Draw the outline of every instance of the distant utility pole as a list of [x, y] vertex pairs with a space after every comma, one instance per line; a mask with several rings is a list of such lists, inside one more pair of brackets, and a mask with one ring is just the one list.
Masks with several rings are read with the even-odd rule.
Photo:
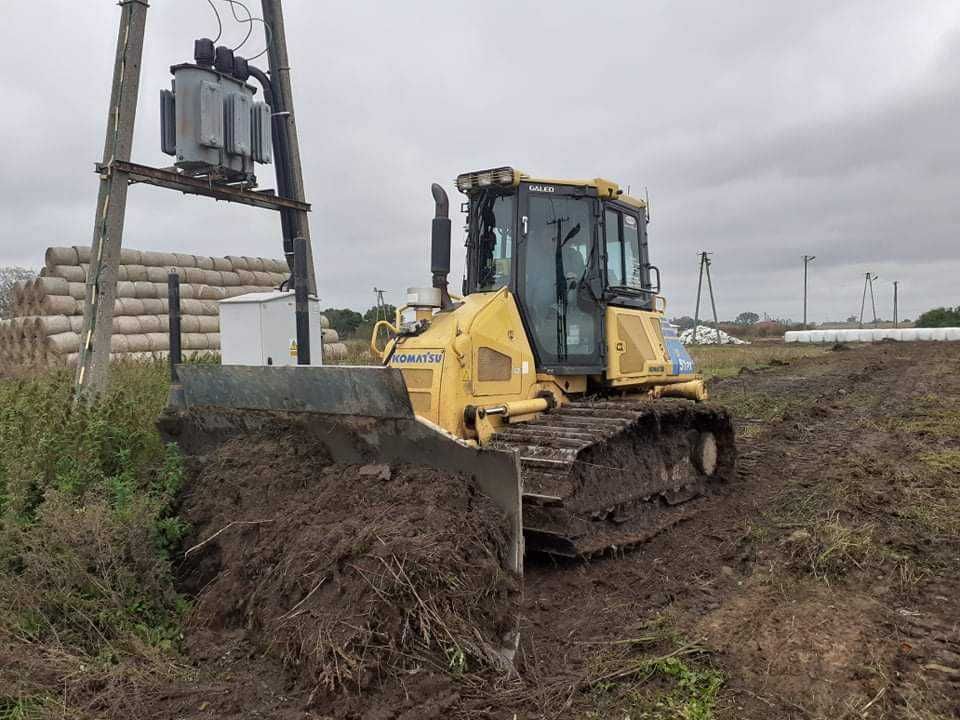
[[879, 279], [879, 275], [875, 275], [868, 271], [865, 275], [865, 281], [859, 318], [858, 327], [862, 329], [863, 323], [863, 315], [865, 307], [865, 301], [868, 288], [870, 293], [873, 316], [873, 323], [876, 327], [877, 322], [877, 318], [875, 306], [875, 299], [873, 287], [873, 281]]
[[893, 281], [893, 287], [894, 291], [893, 296], [893, 318], [894, 328], [898, 328], [898, 281]]
[[804, 265], [803, 288], [803, 329], [807, 330], [807, 288], [808, 264], [817, 258], [815, 256], [809, 255], [804, 255], [803, 258]]
[[699, 259], [700, 263], [697, 296], [695, 309], [694, 338], [694, 343], [697, 344], [697, 329], [699, 325], [699, 315], [703, 280], [705, 274], [706, 276], [714, 320], [714, 326], [717, 336], [717, 345], [721, 344], [721, 339], [710, 270], [711, 263], [710, 256], [712, 254], [702, 250], [699, 254]]
[[376, 297], [376, 311], [377, 313], [376, 317], [377, 321], [382, 320], [388, 320], [386, 311], [386, 307], [384, 297], [386, 290], [374, 287], [373, 290]]
[[[270, 74], [274, 87], [274, 114], [285, 119], [289, 152], [291, 184], [289, 189], [291, 198], [305, 203], [305, 193], [297, 127], [294, 109], [289, 62], [281, 0], [262, 0], [262, 12], [264, 22]], [[293, 238], [302, 237], [306, 242], [308, 285], [310, 293], [316, 294], [316, 284], [314, 263], [307, 212], [300, 210], [293, 213], [294, 225], [291, 229]]]
[[121, 15], [103, 160], [100, 170], [100, 183], [87, 284], [80, 352], [76, 376], [76, 400], [90, 401], [107, 389], [116, 286], [116, 275], [120, 257], [129, 175], [113, 165], [115, 161], [130, 161], [137, 106], [147, 10], [147, 0], [120, 0]]

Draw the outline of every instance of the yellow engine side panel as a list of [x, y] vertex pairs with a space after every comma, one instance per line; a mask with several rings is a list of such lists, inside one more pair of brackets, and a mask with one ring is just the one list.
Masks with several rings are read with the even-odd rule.
[[471, 434], [464, 425], [463, 414], [467, 405], [490, 406], [500, 403], [533, 398], [541, 391], [554, 385], [537, 376], [533, 353], [525, 333], [515, 300], [508, 290], [502, 289], [496, 292], [469, 294], [454, 311], [434, 314], [426, 330], [417, 336], [401, 336], [388, 362], [390, 366], [400, 369], [406, 382], [415, 413], [460, 437], [467, 437]]
[[607, 353], [608, 360], [607, 383], [613, 385], [626, 385], [648, 380], [652, 382], [661, 381], [671, 373], [671, 362], [661, 330], [662, 313], [628, 308], [608, 307], [606, 311]]

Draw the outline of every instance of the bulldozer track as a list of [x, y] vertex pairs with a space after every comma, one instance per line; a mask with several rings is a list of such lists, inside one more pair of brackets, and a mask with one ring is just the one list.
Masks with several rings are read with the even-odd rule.
[[[533, 421], [509, 426], [494, 436], [492, 447], [519, 453], [523, 480], [524, 528], [528, 550], [569, 557], [585, 557], [636, 545], [698, 512], [711, 485], [733, 479], [737, 470], [733, 426], [727, 410], [715, 405], [684, 400], [598, 399], [574, 401]], [[705, 469], [701, 442], [709, 434], [715, 443], [715, 463], [708, 454]]]

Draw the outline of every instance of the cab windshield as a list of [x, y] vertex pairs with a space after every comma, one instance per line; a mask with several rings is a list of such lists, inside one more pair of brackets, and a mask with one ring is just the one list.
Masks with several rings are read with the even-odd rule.
[[481, 192], [470, 199], [467, 244], [468, 251], [467, 292], [484, 292], [496, 290], [509, 284], [511, 275], [512, 255], [516, 202], [516, 196], [490, 190]]

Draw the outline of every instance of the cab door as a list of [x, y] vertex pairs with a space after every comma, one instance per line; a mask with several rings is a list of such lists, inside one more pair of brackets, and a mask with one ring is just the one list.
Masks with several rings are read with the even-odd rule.
[[520, 217], [515, 287], [522, 318], [536, 355], [538, 370], [555, 374], [593, 374], [602, 372], [604, 347], [600, 306], [592, 279], [600, 272], [596, 216], [599, 206], [595, 189], [540, 183], [521, 183], [519, 190]]

